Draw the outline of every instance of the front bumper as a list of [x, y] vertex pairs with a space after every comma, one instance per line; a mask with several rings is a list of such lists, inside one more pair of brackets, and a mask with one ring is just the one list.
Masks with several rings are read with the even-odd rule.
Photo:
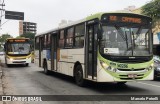
[[8, 64], [22, 64], [31, 63], [31, 58], [20, 59], [16, 59], [8, 58], [6, 59], [7, 63]]

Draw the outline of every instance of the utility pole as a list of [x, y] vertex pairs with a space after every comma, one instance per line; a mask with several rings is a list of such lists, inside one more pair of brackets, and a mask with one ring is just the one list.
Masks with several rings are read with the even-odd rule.
[[[0, 0], [0, 30], [2, 26], [3, 25], [9, 21], [10, 20], [24, 20], [24, 12], [10, 11], [4, 9], [5, 5], [4, 0]], [[8, 19], [6, 22], [2, 23], [2, 17], [5, 16], [5, 19]]]
[[2, 17], [5, 15], [3, 14], [5, 10], [4, 8], [5, 6], [4, 0], [0, 0], [0, 27], [1, 29]]

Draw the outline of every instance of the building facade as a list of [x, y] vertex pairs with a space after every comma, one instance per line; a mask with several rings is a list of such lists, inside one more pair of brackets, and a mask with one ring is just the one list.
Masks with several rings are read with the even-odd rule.
[[37, 29], [37, 24], [32, 22], [29, 22], [19, 21], [19, 35], [21, 35], [27, 33], [35, 33], [36, 35]]

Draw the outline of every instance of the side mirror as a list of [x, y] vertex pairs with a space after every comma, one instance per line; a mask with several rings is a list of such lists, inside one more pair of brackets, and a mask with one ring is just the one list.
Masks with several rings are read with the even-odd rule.
[[97, 32], [98, 39], [102, 39], [102, 30], [98, 29]]

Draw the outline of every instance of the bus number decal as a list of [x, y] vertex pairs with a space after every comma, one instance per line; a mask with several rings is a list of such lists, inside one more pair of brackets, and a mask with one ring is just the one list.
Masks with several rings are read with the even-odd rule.
[[128, 64], [117, 64], [117, 67], [120, 68], [128, 68]]

